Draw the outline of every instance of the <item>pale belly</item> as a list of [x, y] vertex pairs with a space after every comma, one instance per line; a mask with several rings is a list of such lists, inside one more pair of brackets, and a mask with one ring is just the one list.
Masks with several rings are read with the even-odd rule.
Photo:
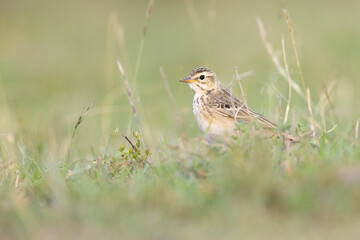
[[200, 128], [203, 132], [206, 132], [212, 135], [219, 136], [230, 136], [235, 133], [234, 132], [235, 125], [234, 124], [234, 120], [230, 118], [224, 117], [220, 115], [211, 115], [208, 111], [208, 110], [204, 108], [204, 106], [197, 101], [197, 98], [194, 98], [193, 107], [193, 112]]

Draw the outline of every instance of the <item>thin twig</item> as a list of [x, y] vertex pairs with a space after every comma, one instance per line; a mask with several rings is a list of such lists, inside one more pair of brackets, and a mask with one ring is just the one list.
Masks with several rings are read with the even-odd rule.
[[139, 152], [138, 151], [137, 147], [133, 144], [127, 136], [123, 135], [123, 136], [129, 143], [135, 152]]
[[359, 119], [357, 119], [355, 129], [355, 139], [358, 139], [359, 135]]
[[[131, 146], [132, 148], [135, 152], [139, 152], [138, 148], [134, 145], [128, 137], [123, 135], [123, 136]], [[143, 157], [139, 157], [141, 158], [139, 159], [145, 163], [149, 164], [150, 168], [152, 165], [152, 163], [151, 162], [147, 160], [142, 158]]]
[[164, 85], [171, 102], [173, 111], [175, 118], [175, 120], [181, 133], [181, 137], [184, 142], [185, 138], [185, 133], [182, 126], [182, 120], [180, 116], [180, 114], [177, 108], [175, 100], [171, 90], [169, 86], [166, 74], [164, 72], [163, 67], [160, 67], [159, 69], [163, 82]]

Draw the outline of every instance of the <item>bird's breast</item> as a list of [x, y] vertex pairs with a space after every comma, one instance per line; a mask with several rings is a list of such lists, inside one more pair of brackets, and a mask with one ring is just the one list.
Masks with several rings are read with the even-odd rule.
[[193, 102], [193, 112], [199, 125], [200, 129], [204, 132], [208, 131], [208, 133], [219, 136], [231, 135], [234, 129], [234, 122], [232, 119], [221, 116], [213, 111], [210, 106], [208, 106], [206, 98], [204, 95], [200, 96], [195, 95]]

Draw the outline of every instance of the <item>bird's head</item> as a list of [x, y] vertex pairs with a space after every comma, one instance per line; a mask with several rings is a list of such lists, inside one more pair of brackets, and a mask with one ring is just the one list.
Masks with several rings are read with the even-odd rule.
[[197, 95], [201, 95], [205, 94], [210, 91], [210, 92], [216, 89], [217, 89], [220, 84], [220, 83], [215, 73], [211, 70], [207, 68], [203, 67], [199, 67], [192, 70], [187, 78], [180, 80], [180, 82], [188, 83], [190, 87]]

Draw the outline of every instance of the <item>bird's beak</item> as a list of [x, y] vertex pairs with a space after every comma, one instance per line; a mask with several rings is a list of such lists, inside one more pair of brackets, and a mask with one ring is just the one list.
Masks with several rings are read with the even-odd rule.
[[192, 79], [188, 77], [188, 78], [181, 79], [180, 82], [189, 83], [200, 82], [198, 80], [194, 79]]

